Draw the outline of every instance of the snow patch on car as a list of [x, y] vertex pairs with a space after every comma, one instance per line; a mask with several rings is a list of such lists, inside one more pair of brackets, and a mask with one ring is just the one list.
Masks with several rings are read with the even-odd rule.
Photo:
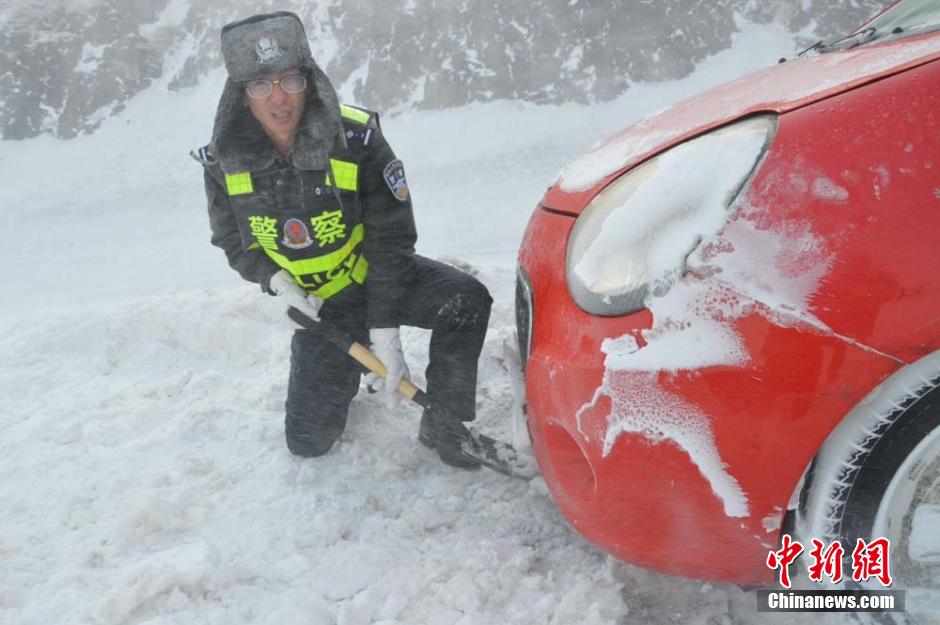
[[842, 202], [848, 200], [849, 194], [847, 190], [828, 178], [817, 178], [813, 183], [812, 189], [813, 193], [817, 198], [829, 201]]
[[[561, 174], [559, 184], [564, 191], [573, 192], [582, 191], [590, 188], [631, 160], [635, 155], [645, 153], [679, 135], [672, 127], [666, 131], [655, 131], [650, 128], [660, 115], [655, 115], [638, 122], [629, 136], [621, 140], [604, 142], [594, 146], [587, 152], [570, 164]], [[683, 133], [691, 132], [698, 125], [697, 120], [683, 129]]]
[[811, 299], [834, 260], [824, 241], [799, 219], [772, 225], [763, 220], [764, 210], [742, 203], [736, 216], [718, 235], [708, 238], [689, 255], [688, 266], [693, 272], [664, 293], [649, 295], [645, 301], [653, 316], [653, 327], [633, 335], [604, 340], [601, 348], [605, 356], [605, 376], [592, 401], [579, 411], [578, 419], [604, 395], [612, 401], [603, 443], [606, 456], [622, 433], [637, 433], [656, 443], [670, 439], [686, 452], [722, 502], [728, 517], [749, 516], [748, 497], [723, 461], [713, 433], [709, 416], [691, 403], [660, 386], [661, 376], [718, 366], [741, 367], [751, 358], [734, 321], [755, 313], [768, 316], [772, 322], [782, 325], [804, 322], [826, 331], [826, 326], [811, 313]]
[[738, 316], [743, 313], [741, 299], [727, 289], [699, 281], [688, 281], [677, 284], [664, 295], [653, 299], [657, 322], [653, 328], [640, 332], [646, 345], [641, 349], [631, 335], [615, 339], [605, 339], [600, 350], [606, 355], [605, 364], [606, 369], [638, 371], [665, 371], [674, 372], [718, 365], [744, 365], [748, 359], [748, 354], [737, 333], [720, 319], [729, 315]]
[[762, 526], [767, 533], [777, 532], [781, 528], [783, 519], [783, 510], [779, 507], [775, 507], [771, 513], [764, 517], [761, 521]]
[[608, 368], [605, 372], [604, 380], [591, 402], [582, 406], [577, 415], [579, 426], [582, 414], [595, 405], [601, 396], [607, 396], [611, 402], [607, 431], [604, 440], [603, 455], [609, 455], [617, 439], [623, 434], [631, 433], [638, 434], [656, 444], [671, 441], [686, 453], [710, 485], [714, 493], [722, 502], [725, 514], [730, 517], [749, 517], [748, 498], [739, 484], [728, 472], [715, 443], [708, 416], [679, 397], [660, 388], [657, 383], [657, 372], [645, 372], [637, 374]]
[[714, 238], [729, 218], [729, 207], [759, 160], [773, 131], [773, 122], [763, 117], [752, 121], [732, 125], [671, 149], [617, 181], [600, 194], [582, 216], [572, 235], [569, 260], [573, 276], [593, 293], [617, 296], [642, 288], [660, 292], [667, 290], [685, 270], [686, 257], [705, 239]]
[[710, 280], [726, 285], [737, 294], [762, 304], [773, 311], [797, 317], [814, 325], [821, 324], [810, 312], [811, 298], [833, 263], [834, 256], [822, 238], [813, 231], [809, 222], [794, 220], [772, 227], [763, 223], [761, 210], [748, 206], [742, 206], [739, 217], [729, 222], [720, 235], [698, 248], [689, 258], [688, 268], [697, 274], [708, 276]]
[[723, 316], [739, 316], [748, 304], [723, 287], [696, 280], [687, 280], [677, 284], [664, 295], [649, 299], [656, 323], [653, 328], [641, 333], [645, 344], [641, 349], [633, 336], [605, 340], [601, 347], [606, 356], [604, 381], [591, 403], [579, 411], [578, 418], [603, 395], [609, 397], [612, 405], [604, 441], [604, 456], [608, 455], [621, 433], [638, 433], [656, 444], [669, 439], [686, 452], [723, 504], [725, 514], [732, 518], [749, 516], [748, 499], [740, 485], [729, 473], [716, 445], [708, 416], [678, 396], [663, 389], [658, 383], [659, 372], [674, 372], [718, 365], [743, 365], [748, 359], [747, 351], [733, 328], [720, 322]]
[[890, 182], [891, 177], [890, 172], [887, 167], [883, 165], [880, 165], [873, 170], [877, 177], [877, 179], [874, 183], [874, 191], [876, 196], [880, 201], [882, 198], [882, 189], [887, 187]]

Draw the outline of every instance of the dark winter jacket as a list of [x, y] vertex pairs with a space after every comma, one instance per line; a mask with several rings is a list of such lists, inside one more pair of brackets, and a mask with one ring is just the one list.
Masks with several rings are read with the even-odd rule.
[[[402, 299], [415, 268], [414, 249], [416, 234], [410, 195], [404, 182], [403, 168], [383, 136], [376, 113], [343, 106], [342, 126], [345, 146], [335, 144], [329, 155], [336, 168], [350, 162], [358, 166], [358, 192], [344, 191], [332, 180], [343, 180], [343, 172], [309, 168], [317, 160], [308, 157], [305, 146], [315, 146], [307, 114], [302, 122], [287, 162], [280, 160], [260, 125], [246, 110], [225, 132], [239, 148], [236, 158], [219, 158], [213, 151], [218, 141], [200, 150], [198, 157], [205, 167], [205, 183], [213, 245], [223, 249], [231, 266], [245, 279], [259, 284], [266, 292], [269, 280], [282, 266], [301, 267], [306, 257], [329, 255], [343, 259], [343, 267], [356, 278], [340, 288], [365, 288], [368, 328], [398, 326]], [[334, 293], [317, 289], [338, 272], [303, 275], [289, 268], [307, 290], [327, 298]], [[250, 193], [231, 183], [248, 172]], [[320, 228], [323, 216], [331, 216], [339, 228]], [[351, 237], [362, 236], [361, 245]]]

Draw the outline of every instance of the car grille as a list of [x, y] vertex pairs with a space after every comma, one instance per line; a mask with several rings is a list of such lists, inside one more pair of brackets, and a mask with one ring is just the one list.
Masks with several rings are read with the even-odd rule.
[[517, 276], [515, 292], [515, 310], [518, 345], [523, 372], [525, 370], [531, 347], [532, 319], [532, 291], [530, 282], [523, 268], [521, 266], [517, 268]]

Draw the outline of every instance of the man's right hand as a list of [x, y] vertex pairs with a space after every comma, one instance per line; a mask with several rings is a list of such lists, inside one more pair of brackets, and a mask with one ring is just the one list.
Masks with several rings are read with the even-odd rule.
[[374, 328], [369, 331], [370, 336], [371, 350], [386, 368], [387, 374], [386, 379], [382, 380], [376, 373], [370, 373], [366, 378], [365, 383], [371, 388], [384, 391], [386, 407], [389, 411], [394, 410], [401, 398], [397, 390], [402, 379], [410, 380], [410, 372], [404, 358], [400, 337], [399, 327], [392, 328]]
[[271, 292], [282, 300], [286, 309], [292, 307], [297, 309], [306, 316], [319, 322], [319, 311], [323, 300], [308, 292], [296, 283], [295, 279], [288, 271], [281, 269], [271, 277], [268, 287]]

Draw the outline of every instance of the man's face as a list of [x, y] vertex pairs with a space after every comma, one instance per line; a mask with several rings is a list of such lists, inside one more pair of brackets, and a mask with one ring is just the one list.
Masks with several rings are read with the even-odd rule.
[[[269, 135], [282, 139], [291, 139], [298, 128], [304, 110], [306, 91], [294, 94], [288, 94], [282, 89], [280, 84], [275, 84], [270, 94], [264, 98], [254, 98], [245, 96], [248, 108]], [[291, 68], [278, 73], [266, 75], [262, 78], [272, 81], [280, 81], [283, 77], [293, 74], [302, 74], [298, 68]]]

